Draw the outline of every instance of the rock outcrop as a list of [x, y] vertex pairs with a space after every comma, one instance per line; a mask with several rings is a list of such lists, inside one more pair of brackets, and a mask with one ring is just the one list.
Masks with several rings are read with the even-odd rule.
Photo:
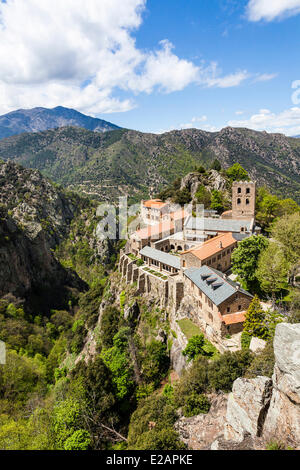
[[232, 392], [229, 396], [226, 417], [226, 422], [224, 432], [224, 436], [226, 440], [230, 440], [242, 442], [247, 435], [254, 437], [260, 437], [262, 433], [265, 418], [270, 404], [272, 389], [272, 380], [266, 377], [259, 377], [252, 379], [245, 379], [239, 378], [234, 382]]
[[277, 326], [276, 333], [274, 341], [275, 365], [273, 377], [273, 392], [269, 410], [266, 419], [264, 429], [264, 436], [269, 439], [275, 439], [281, 441], [292, 447], [300, 449], [300, 324], [286, 324], [282, 323]]
[[211, 442], [217, 439], [223, 432], [225, 416], [226, 416], [227, 402], [227, 395], [222, 393], [208, 396], [211, 404], [210, 411], [206, 414], [202, 414], [188, 418], [182, 416], [175, 424], [175, 428], [179, 433], [182, 441], [187, 445], [189, 449], [196, 450], [205, 450], [210, 448]]
[[215, 449], [223, 449], [230, 445], [232, 449], [238, 443], [242, 443], [247, 439], [252, 439], [254, 448], [265, 445], [269, 442], [274, 441], [295, 449], [300, 449], [300, 324], [294, 324], [280, 323], [276, 328], [274, 342], [275, 364], [272, 379], [265, 377], [257, 377], [253, 379], [237, 379], [233, 385], [233, 392], [229, 395], [224, 432], [224, 442], [220, 440], [211, 446]]

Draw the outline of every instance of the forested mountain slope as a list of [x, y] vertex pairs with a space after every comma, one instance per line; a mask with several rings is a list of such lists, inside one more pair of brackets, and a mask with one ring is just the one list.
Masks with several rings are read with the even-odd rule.
[[166, 186], [177, 177], [181, 177], [201, 164], [207, 167], [217, 158], [225, 169], [235, 162], [239, 162], [260, 185], [268, 185], [274, 193], [292, 197], [300, 201], [300, 140], [279, 134], [270, 134], [245, 129], [225, 128], [219, 132], [211, 133], [195, 129], [174, 131], [163, 134], [149, 134], [128, 130], [117, 130], [100, 134], [81, 129], [68, 127], [37, 133], [31, 133], [0, 140], [0, 157], [4, 160], [11, 159], [27, 167], [39, 169], [43, 174], [68, 187], [79, 190], [101, 199], [114, 199], [123, 194], [128, 194], [137, 198], [155, 194]]

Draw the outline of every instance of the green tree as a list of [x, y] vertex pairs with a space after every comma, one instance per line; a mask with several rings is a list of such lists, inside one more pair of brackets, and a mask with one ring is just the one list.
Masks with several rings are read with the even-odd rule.
[[88, 450], [91, 444], [91, 439], [90, 434], [86, 431], [81, 429], [76, 431], [70, 436], [70, 437], [65, 440], [64, 445], [64, 450]]
[[260, 255], [257, 269], [256, 276], [260, 283], [262, 290], [266, 293], [271, 295], [274, 302], [277, 293], [287, 287], [288, 271], [289, 266], [282, 250], [276, 242], [271, 242], [267, 248]]
[[176, 191], [174, 199], [174, 202], [181, 205], [188, 204], [192, 199], [190, 191], [186, 188], [184, 188], [184, 189]]
[[259, 288], [256, 274], [258, 263], [259, 257], [262, 252], [269, 244], [268, 239], [261, 235], [256, 236], [252, 236], [241, 241], [238, 246], [234, 251], [232, 255], [232, 270], [234, 274], [237, 274], [244, 284], [245, 288], [255, 291]]
[[220, 164], [219, 160], [215, 159], [212, 163], [210, 167], [211, 169], [219, 171], [222, 169], [221, 162]]
[[238, 377], [242, 377], [252, 362], [253, 356], [250, 351], [238, 351], [236, 352], [224, 352], [218, 360], [210, 362], [208, 365], [207, 376], [209, 390], [231, 392], [233, 383]]
[[205, 208], [206, 208], [210, 207], [211, 201], [211, 195], [210, 191], [207, 190], [204, 185], [200, 185], [195, 195], [195, 197], [197, 201], [198, 204], [203, 204]]
[[226, 172], [227, 177], [229, 178], [231, 182], [236, 181], [240, 181], [249, 180], [249, 176], [247, 172], [239, 163], [236, 163], [230, 167]]
[[175, 408], [167, 396], [161, 395], [156, 393], [140, 402], [138, 407], [131, 417], [128, 436], [128, 448], [132, 450], [143, 450], [150, 449], [161, 450], [165, 449], [170, 450], [178, 450], [179, 440], [177, 433], [175, 435], [173, 427], [177, 417]]
[[119, 331], [113, 338], [113, 347], [107, 350], [102, 350], [101, 357], [106, 365], [112, 371], [112, 378], [117, 390], [117, 397], [121, 399], [129, 395], [134, 388], [133, 371], [130, 361], [130, 357], [128, 349], [128, 340], [131, 332], [129, 327], [122, 327]]
[[219, 212], [219, 213], [223, 212], [224, 208], [224, 202], [223, 195], [220, 191], [216, 190], [213, 190], [211, 194], [211, 204], [210, 208]]
[[246, 313], [245, 318], [244, 327], [244, 331], [251, 336], [255, 336], [256, 337], [265, 339], [267, 336], [267, 329], [264, 322], [265, 318], [265, 314], [261, 306], [260, 301], [257, 294], [253, 299]]
[[298, 262], [300, 258], [300, 213], [296, 213], [282, 217], [277, 221], [275, 223], [272, 228], [271, 234], [274, 239], [281, 243], [284, 254], [288, 262], [290, 262], [292, 265]]
[[206, 354], [203, 348], [204, 344], [205, 344], [204, 335], [201, 333], [200, 335], [196, 335], [189, 339], [188, 343], [186, 347], [182, 352], [183, 356], [187, 356], [188, 360], [189, 361], [193, 360], [196, 357], [200, 355], [204, 355]]

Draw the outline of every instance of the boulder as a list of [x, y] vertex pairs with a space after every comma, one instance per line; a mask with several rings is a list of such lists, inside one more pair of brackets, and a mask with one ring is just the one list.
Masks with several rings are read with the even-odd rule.
[[261, 351], [265, 348], [267, 342], [259, 338], [253, 337], [252, 337], [249, 348], [251, 351], [255, 353]]
[[269, 440], [274, 439], [283, 442], [291, 447], [300, 449], [300, 324], [290, 324], [282, 323], [277, 326], [274, 341], [275, 365], [273, 377], [273, 394], [264, 428], [264, 437]]
[[272, 388], [272, 379], [260, 376], [253, 379], [247, 379], [239, 378], [234, 382], [232, 392], [229, 396], [226, 417], [226, 421], [224, 431], [224, 436], [225, 440], [230, 440], [242, 442], [247, 435], [254, 437], [261, 435], [266, 414], [270, 404]]

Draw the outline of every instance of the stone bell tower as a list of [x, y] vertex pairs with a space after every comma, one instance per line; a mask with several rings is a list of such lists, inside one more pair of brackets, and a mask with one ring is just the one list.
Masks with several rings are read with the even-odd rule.
[[256, 182], [242, 181], [240, 182], [234, 182], [232, 188], [232, 219], [250, 219], [255, 218], [256, 194]]

